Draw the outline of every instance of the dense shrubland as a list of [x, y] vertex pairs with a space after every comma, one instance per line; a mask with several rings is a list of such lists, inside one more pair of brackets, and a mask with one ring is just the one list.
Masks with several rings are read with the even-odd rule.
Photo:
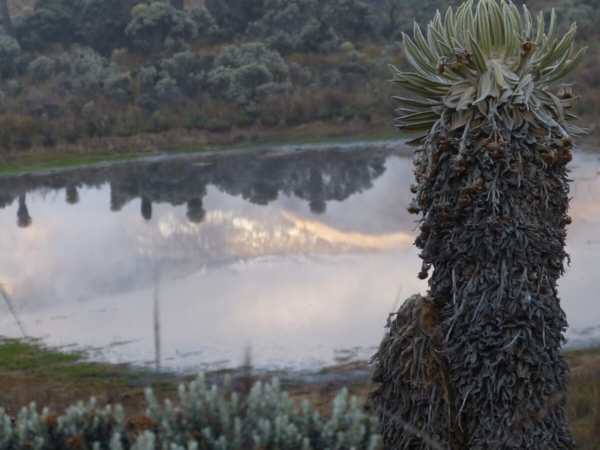
[[[319, 121], [371, 120], [374, 116], [391, 120], [393, 108], [386, 64], [403, 65], [403, 57], [399, 49], [400, 30], [411, 31], [413, 18], [423, 24], [432, 16], [432, 11], [460, 2], [381, 0], [188, 0], [184, 1], [116, 0], [7, 0], [12, 15], [3, 14], [3, 29], [0, 35], [0, 149], [28, 149], [108, 135], [127, 136], [182, 127], [220, 132], [253, 125], [271, 126]], [[560, 28], [577, 19], [580, 39], [596, 42], [599, 31], [594, 25], [600, 18], [600, 3], [596, 0], [573, 0], [556, 3]], [[597, 85], [598, 49], [594, 47], [576, 77], [584, 86], [578, 92], [592, 92]], [[597, 100], [588, 94], [577, 106], [582, 115], [592, 118], [597, 108]], [[552, 5], [537, 0], [527, 2], [532, 10], [547, 9]]]

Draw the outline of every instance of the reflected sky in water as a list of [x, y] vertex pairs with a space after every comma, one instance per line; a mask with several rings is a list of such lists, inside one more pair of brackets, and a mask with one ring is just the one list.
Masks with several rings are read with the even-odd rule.
[[[41, 337], [50, 345], [71, 345], [94, 348], [100, 360], [155, 365], [155, 296], [157, 292], [161, 366], [190, 371], [240, 365], [246, 347], [251, 346], [254, 364], [264, 368], [288, 367], [315, 368], [345, 357], [369, 358], [383, 335], [386, 318], [410, 294], [426, 291], [426, 283], [417, 279], [420, 263], [414, 242], [414, 218], [405, 211], [411, 197], [408, 187], [413, 178], [410, 151], [392, 143], [341, 148], [279, 152], [262, 151], [175, 158], [0, 180], [0, 281], [5, 299], [0, 304], [0, 334], [15, 337], [22, 335]], [[597, 155], [578, 154], [573, 163], [572, 205], [568, 242], [572, 263], [558, 287], [571, 327], [568, 335], [572, 347], [600, 339], [600, 306], [595, 293], [600, 290], [600, 159]]]

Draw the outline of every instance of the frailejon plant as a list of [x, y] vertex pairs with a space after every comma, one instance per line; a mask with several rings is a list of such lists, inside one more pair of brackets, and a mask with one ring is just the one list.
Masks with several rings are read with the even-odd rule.
[[321, 416], [306, 399], [299, 407], [286, 392], [282, 392], [277, 378], [268, 383], [256, 383], [246, 396], [233, 390], [231, 380], [227, 378], [222, 386], [208, 385], [202, 374], [195, 381], [179, 387], [177, 401], [159, 402], [150, 388], [146, 390], [147, 411], [145, 415], [127, 418], [121, 406], [99, 408], [94, 399], [70, 406], [62, 416], [45, 408], [40, 413], [35, 404], [22, 409], [16, 418], [12, 418], [0, 407], [0, 450], [32, 449], [39, 450], [87, 449], [98, 450], [192, 450], [196, 449], [235, 450], [257, 449], [272, 450], [305, 450], [338, 449], [381, 450], [381, 440], [377, 431], [377, 419], [364, 413], [356, 398], [350, 397], [345, 389], [334, 399], [330, 413]]
[[416, 145], [414, 199], [408, 211], [420, 215], [420, 234], [415, 242], [424, 263], [418, 277], [425, 279], [432, 268], [427, 296], [413, 296], [388, 323], [390, 329], [375, 356], [377, 389], [369, 397], [368, 407], [379, 415], [384, 440], [388, 448], [434, 448], [422, 439], [425, 435], [445, 449], [570, 449], [575, 445], [568, 431], [564, 408], [566, 363], [561, 352], [567, 322], [558, 297], [557, 280], [564, 272], [566, 225], [572, 221], [567, 214], [569, 204], [568, 163], [572, 158], [573, 140], [585, 131], [573, 125], [573, 87], [560, 81], [583, 59], [585, 48], [573, 55], [576, 25], [563, 37], [556, 38], [557, 19], [553, 10], [548, 29], [542, 13], [534, 20], [525, 6], [522, 15], [512, 3], [480, 0], [475, 8], [471, 0], [443, 17], [438, 12], [424, 34], [415, 24], [413, 40], [403, 34], [403, 50], [412, 73], [393, 68], [393, 83], [421, 99], [396, 97], [400, 104], [397, 121], [399, 130], [422, 133], [410, 143]]

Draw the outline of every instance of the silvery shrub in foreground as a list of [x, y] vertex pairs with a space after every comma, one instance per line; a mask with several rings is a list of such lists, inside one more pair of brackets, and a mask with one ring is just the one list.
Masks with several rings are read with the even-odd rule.
[[575, 24], [565, 36], [555, 36], [558, 21], [553, 11], [547, 29], [542, 13], [534, 20], [525, 6], [522, 15], [512, 3], [480, 0], [475, 8], [470, 0], [453, 12], [450, 8], [443, 19], [438, 11], [424, 35], [415, 24], [414, 40], [403, 34], [404, 55], [413, 72], [403, 72], [393, 67], [395, 85], [421, 98], [399, 98], [398, 129], [422, 134], [410, 143], [416, 145], [414, 199], [408, 211], [420, 215], [420, 234], [415, 242], [423, 262], [419, 278], [426, 279], [432, 269], [427, 296], [412, 296], [388, 322], [389, 330], [374, 358], [376, 365], [374, 379], [380, 385], [370, 396], [367, 407], [378, 414], [386, 447], [396, 449], [440, 448], [463, 449], [571, 449], [575, 444], [568, 431], [564, 408], [566, 363], [561, 353], [567, 322], [558, 297], [556, 280], [564, 273], [565, 248], [569, 188], [567, 164], [572, 158], [573, 139], [585, 131], [572, 125], [574, 97], [570, 86], [560, 80], [574, 69], [585, 53], [585, 48], [573, 55]]
[[0, 450], [34, 449], [39, 450], [89, 449], [96, 450], [194, 450], [202, 449], [233, 450], [261, 449], [266, 450], [310, 450], [335, 449], [377, 450], [381, 449], [381, 440], [377, 432], [377, 419], [363, 412], [356, 398], [350, 397], [345, 389], [333, 400], [330, 413], [321, 415], [306, 399], [298, 406], [286, 392], [281, 391], [279, 381], [275, 379], [268, 383], [256, 383], [246, 396], [233, 390], [231, 380], [227, 378], [222, 386], [208, 385], [202, 374], [194, 382], [179, 387], [177, 401], [159, 402], [150, 388], [146, 390], [147, 411], [145, 415], [127, 418], [121, 406], [99, 408], [94, 398], [88, 403], [80, 402], [70, 407], [61, 415], [44, 408], [40, 413], [35, 404], [22, 409], [16, 418], [12, 418], [0, 407]]

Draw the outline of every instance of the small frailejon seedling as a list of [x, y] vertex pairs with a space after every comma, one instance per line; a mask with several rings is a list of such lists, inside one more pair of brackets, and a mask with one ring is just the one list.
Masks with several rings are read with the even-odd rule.
[[412, 73], [393, 68], [393, 83], [420, 99], [397, 97], [399, 104], [397, 123], [400, 130], [421, 134], [409, 143], [416, 146], [414, 198], [408, 211], [420, 215], [420, 234], [416, 240], [423, 262], [419, 278], [430, 277], [427, 296], [412, 296], [388, 322], [390, 329], [375, 356], [375, 381], [381, 384], [369, 397], [367, 407], [379, 415], [385, 445], [392, 449], [434, 448], [422, 436], [446, 449], [571, 449], [575, 445], [568, 431], [564, 407], [567, 365], [561, 352], [567, 321], [558, 299], [557, 280], [564, 272], [566, 225], [570, 223], [568, 169], [574, 139], [585, 131], [574, 125], [572, 85], [560, 82], [583, 59], [585, 48], [574, 53], [575, 24], [565, 36], [556, 37], [557, 19], [553, 10], [548, 28], [541, 12], [535, 21], [525, 6], [522, 15], [512, 3], [480, 0], [475, 7], [471, 0], [442, 17], [438, 11], [424, 35], [416, 24], [412, 39], [403, 34], [403, 50]]

